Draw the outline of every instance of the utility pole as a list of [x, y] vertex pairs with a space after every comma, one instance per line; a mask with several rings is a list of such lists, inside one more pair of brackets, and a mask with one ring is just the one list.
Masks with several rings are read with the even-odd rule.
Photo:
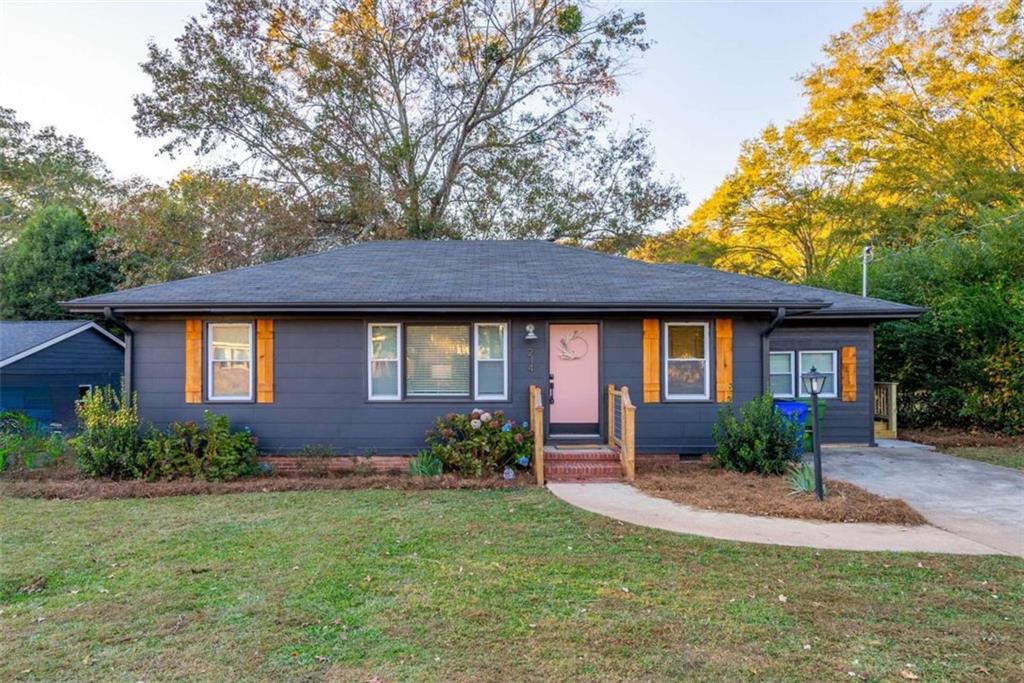
[[873, 246], [869, 244], [863, 248], [862, 255], [862, 297], [868, 297], [868, 263], [873, 259]]

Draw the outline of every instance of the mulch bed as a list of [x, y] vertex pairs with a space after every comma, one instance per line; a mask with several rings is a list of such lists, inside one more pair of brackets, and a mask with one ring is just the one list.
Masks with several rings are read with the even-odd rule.
[[404, 490], [505, 489], [536, 485], [530, 473], [517, 473], [516, 480], [506, 481], [499, 477], [467, 478], [449, 474], [438, 477], [413, 477], [403, 473], [385, 474], [353, 474], [326, 477], [278, 476], [248, 478], [227, 482], [212, 482], [190, 479], [151, 482], [136, 480], [117, 481], [106, 479], [87, 479], [69, 472], [59, 473], [67, 476], [46, 476], [45, 471], [33, 471], [21, 476], [0, 478], [0, 495], [10, 497], [79, 500], [91, 499], [146, 498], [192, 495], [212, 495], [240, 493], [295, 491], [376, 489]]
[[706, 462], [690, 462], [638, 468], [635, 484], [638, 488], [652, 495], [695, 507], [719, 511], [773, 517], [781, 517], [852, 523], [878, 523], [910, 526], [923, 524], [927, 521], [916, 511], [901, 500], [881, 497], [851, 484], [826, 479], [826, 499], [820, 504], [812, 494], [792, 494], [787, 476], [768, 476], [732, 472], [715, 467]]
[[987, 447], [1024, 448], [1024, 435], [1011, 436], [986, 432], [977, 432], [949, 429], [934, 429], [922, 430], [900, 429], [899, 434], [900, 438], [930, 445], [940, 449], [949, 448], [976, 448]]

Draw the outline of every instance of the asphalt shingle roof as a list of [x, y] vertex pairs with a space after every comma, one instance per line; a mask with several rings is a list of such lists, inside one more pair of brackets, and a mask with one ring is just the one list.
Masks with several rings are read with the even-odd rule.
[[764, 309], [781, 305], [805, 312], [837, 304], [850, 314], [914, 315], [919, 309], [876, 299], [863, 299], [824, 290], [735, 275], [702, 267], [654, 264], [543, 241], [376, 241], [241, 269], [83, 298], [67, 303], [72, 311], [97, 311], [106, 306], [128, 310], [182, 309], [221, 309], [255, 307], [363, 309], [473, 307], [552, 309], [581, 308], [681, 308]]
[[64, 334], [92, 323], [85, 320], [60, 320], [56, 321], [0, 321], [0, 362], [16, 355]]

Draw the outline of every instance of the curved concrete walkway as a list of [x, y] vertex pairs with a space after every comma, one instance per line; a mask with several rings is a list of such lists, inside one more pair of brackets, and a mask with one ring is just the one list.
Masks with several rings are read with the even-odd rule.
[[790, 546], [865, 551], [905, 551], [972, 555], [1007, 554], [1000, 550], [929, 525], [906, 527], [891, 525], [856, 523], [838, 523], [752, 516], [699, 509], [647, 495], [629, 485], [618, 483], [549, 483], [548, 487], [555, 495], [574, 506], [628, 523], [672, 531], [729, 540]]

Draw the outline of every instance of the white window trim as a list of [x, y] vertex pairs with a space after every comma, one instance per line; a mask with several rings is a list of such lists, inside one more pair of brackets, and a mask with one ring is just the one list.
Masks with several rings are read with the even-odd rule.
[[[662, 355], [662, 383], [664, 387], [665, 399], [675, 401], [706, 401], [710, 399], [711, 360], [710, 349], [710, 324], [706, 322], [667, 322], [663, 324], [662, 339], [662, 347], [665, 351]], [[705, 365], [704, 382], [704, 394], [675, 394], [669, 393], [668, 373], [669, 353], [669, 328], [674, 327], [699, 327], [703, 327], [704, 335], [704, 361]]]
[[[403, 365], [403, 324], [394, 322], [383, 322], [379, 323], [368, 323], [367, 328], [367, 393], [369, 401], [402, 401], [402, 392], [404, 384]], [[397, 341], [396, 366], [398, 385], [397, 394], [375, 395], [373, 391], [373, 331], [374, 327], [393, 327], [397, 329], [396, 343]]]
[[[507, 400], [509, 386], [509, 325], [504, 322], [478, 322], [473, 324], [473, 339], [471, 352], [473, 361], [473, 390], [474, 400]], [[499, 394], [481, 394], [479, 390], [479, 365], [481, 361], [492, 362], [496, 359], [480, 359], [478, 355], [479, 341], [479, 327], [493, 326], [500, 327], [502, 331], [502, 338], [503, 392]]]
[[[831, 393], [822, 393], [818, 394], [818, 398], [837, 398], [839, 389], [839, 379], [838, 354], [836, 350], [802, 350], [798, 352], [799, 364], [799, 373], [800, 379], [798, 383], [799, 387], [799, 396], [802, 398], [810, 398], [810, 394], [804, 391], [803, 386], [802, 375], [811, 368], [805, 370], [803, 359], [805, 354], [830, 354], [832, 357], [832, 372], [823, 374], [833, 374], [833, 386], [835, 390]], [[822, 372], [819, 368], [817, 372]]]
[[[244, 402], [253, 400], [255, 377], [255, 359], [254, 324], [245, 322], [228, 322], [224, 323], [209, 323], [206, 330], [207, 376], [207, 399], [212, 402]], [[247, 326], [250, 353], [249, 364], [249, 383], [247, 395], [225, 396], [215, 396], [213, 392], [213, 329], [217, 327], [238, 327]]]
[[790, 389], [788, 393], [773, 393], [773, 398], [794, 398], [796, 389], [794, 381], [794, 370], [796, 366], [795, 351], [771, 351], [769, 354], [769, 391], [771, 388], [771, 379], [773, 375], [778, 376], [783, 373], [772, 373], [770, 358], [773, 355], [788, 355], [790, 359], [790, 369], [788, 373], [790, 382]]

